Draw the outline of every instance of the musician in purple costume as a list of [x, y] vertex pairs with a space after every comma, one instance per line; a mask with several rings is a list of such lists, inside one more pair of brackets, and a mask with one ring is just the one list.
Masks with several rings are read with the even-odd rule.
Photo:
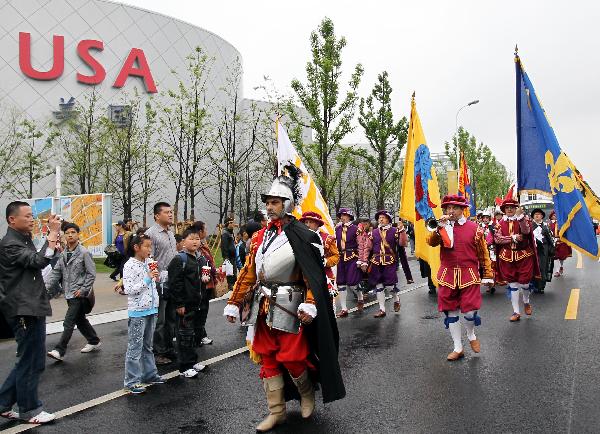
[[[374, 316], [376, 318], [382, 318], [386, 316], [385, 303], [385, 290], [388, 290], [393, 295], [394, 303], [394, 311], [399, 313], [400, 307], [399, 290], [396, 285], [398, 281], [397, 272], [397, 254], [399, 242], [399, 233], [397, 228], [391, 226], [392, 218], [390, 213], [384, 210], [380, 210], [375, 214], [375, 218], [378, 222], [378, 227], [372, 231], [370, 238], [371, 244], [371, 251], [369, 269], [369, 285], [376, 288], [377, 298], [380, 309]], [[368, 268], [363, 264], [363, 271]]]
[[357, 236], [358, 226], [353, 223], [354, 215], [352, 211], [348, 208], [340, 208], [337, 215], [341, 222], [336, 227], [335, 233], [340, 257], [337, 267], [337, 272], [336, 281], [339, 292], [338, 298], [341, 305], [341, 310], [336, 317], [348, 317], [347, 296], [347, 288], [355, 292], [361, 280], [362, 275], [361, 271], [357, 263], [358, 259], [358, 243]]

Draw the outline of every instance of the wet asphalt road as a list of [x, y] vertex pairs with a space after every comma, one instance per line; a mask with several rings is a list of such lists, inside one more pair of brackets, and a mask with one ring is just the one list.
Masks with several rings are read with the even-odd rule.
[[[485, 294], [481, 314], [484, 324], [477, 329], [483, 352], [473, 356], [466, 341], [466, 359], [451, 364], [444, 359], [453, 346], [437, 309], [435, 298], [428, 296], [426, 284], [402, 296], [402, 311], [382, 319], [373, 318], [374, 308], [338, 321], [341, 338], [340, 362], [347, 390], [346, 399], [325, 405], [319, 399], [315, 415], [307, 422], [301, 420], [297, 402], [288, 403], [288, 423], [272, 431], [278, 433], [366, 433], [521, 432], [562, 433], [600, 432], [600, 383], [597, 371], [600, 364], [600, 337], [598, 333], [600, 305], [600, 264], [584, 258], [582, 269], [576, 269], [576, 256], [568, 261], [565, 276], [550, 283], [544, 295], [533, 295], [534, 314], [514, 324], [507, 321], [512, 310], [502, 288], [493, 296]], [[143, 396], [124, 396], [61, 419], [52, 425], [31, 429], [37, 433], [163, 433], [225, 432], [250, 433], [266, 413], [264, 394], [258, 378], [258, 368], [248, 360], [246, 353], [215, 363], [195, 380], [171, 379], [165, 385], [152, 387]], [[64, 363], [49, 362], [41, 382], [40, 394], [48, 411], [57, 411], [120, 389], [122, 385], [124, 353], [126, 346], [126, 321], [96, 326], [104, 344], [100, 352], [85, 355], [77, 351], [86, 343], [76, 330]], [[216, 342], [199, 350], [200, 358], [204, 360], [244, 346], [245, 329], [227, 324], [221, 316], [224, 302], [212, 303], [207, 329]], [[14, 360], [14, 342], [0, 343], [0, 378], [5, 378]], [[570, 321], [563, 320], [571, 288], [581, 288], [578, 318]], [[49, 350], [57, 342], [59, 334], [47, 338]], [[0, 421], [0, 430], [16, 426], [14, 422]], [[417, 262], [411, 261], [414, 276], [418, 275]], [[414, 287], [423, 283], [423, 279], [417, 278]], [[172, 371], [175, 367], [169, 366], [160, 373]]]

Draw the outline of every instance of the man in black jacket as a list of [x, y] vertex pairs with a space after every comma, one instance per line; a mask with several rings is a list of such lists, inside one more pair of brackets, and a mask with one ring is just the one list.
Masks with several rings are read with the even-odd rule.
[[231, 291], [236, 280], [236, 254], [235, 243], [233, 235], [234, 227], [234, 221], [232, 217], [228, 217], [225, 222], [225, 226], [223, 229], [221, 237], [221, 250], [223, 261], [228, 260], [232, 265], [233, 271], [233, 275], [226, 276], [229, 291]]
[[210, 272], [206, 272], [203, 279], [202, 268], [208, 265], [206, 258], [198, 254], [200, 243], [199, 234], [193, 229], [186, 229], [182, 235], [182, 251], [172, 259], [168, 267], [170, 296], [177, 313], [176, 336], [178, 347], [178, 358], [180, 375], [186, 378], [195, 378], [200, 371], [205, 370], [205, 365], [199, 364], [196, 349], [201, 338], [201, 329], [203, 325], [201, 321], [200, 306], [206, 283], [210, 278]]
[[[55, 253], [60, 231], [61, 223], [59, 216], [51, 215], [48, 221], [49, 233], [45, 242], [39, 251], [34, 247], [31, 234], [34, 227], [33, 212], [29, 204], [19, 201], [8, 204], [6, 211], [6, 218], [9, 226], [6, 234], [0, 243], [0, 309], [14, 333], [17, 343], [17, 360], [13, 369], [0, 389], [0, 413], [2, 417], [25, 420], [31, 423], [46, 423], [55, 419], [54, 415], [43, 411], [41, 402], [38, 398], [38, 382], [45, 365], [46, 316], [51, 316], [52, 312], [42, 275], [42, 269], [46, 267]], [[11, 409], [16, 402], [18, 412]]]

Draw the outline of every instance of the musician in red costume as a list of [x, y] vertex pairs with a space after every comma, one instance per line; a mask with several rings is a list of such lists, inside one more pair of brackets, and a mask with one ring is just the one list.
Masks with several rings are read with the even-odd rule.
[[555, 240], [555, 250], [554, 259], [559, 261], [560, 265], [559, 270], [555, 272], [554, 277], [560, 277], [564, 274], [564, 270], [563, 266], [566, 259], [572, 256], [572, 248], [566, 243], [560, 240], [559, 231], [559, 227], [555, 211], [550, 212], [549, 221], [550, 219], [549, 226], [550, 230]]
[[522, 295], [525, 314], [532, 315], [532, 307], [530, 301], [530, 283], [535, 278], [540, 278], [539, 266], [537, 256], [537, 250], [534, 238], [530, 217], [524, 214], [518, 203], [515, 199], [506, 199], [502, 202], [501, 209], [505, 214], [501, 220], [497, 223], [494, 237], [496, 248], [498, 279], [502, 284], [508, 284], [513, 311], [510, 321], [515, 322], [520, 320], [520, 299]]
[[[459, 313], [463, 313], [463, 322], [471, 348], [476, 353], [480, 353], [480, 342], [475, 333], [475, 326], [481, 325], [481, 319], [478, 313], [481, 306], [482, 298], [480, 288], [481, 284], [493, 285], [493, 273], [483, 229], [474, 222], [468, 220], [464, 215], [464, 211], [469, 205], [465, 197], [454, 195], [444, 197], [441, 205], [444, 214], [438, 221], [438, 227], [436, 231], [431, 233], [427, 241], [430, 246], [440, 246], [440, 256], [441, 262], [437, 277], [439, 285], [438, 292], [438, 307], [440, 312], [444, 312], [446, 316], [444, 321], [446, 328], [450, 330], [454, 345], [454, 349], [446, 358], [450, 361], [455, 361], [464, 357], [459, 318]], [[480, 267], [484, 273], [480, 277]]]

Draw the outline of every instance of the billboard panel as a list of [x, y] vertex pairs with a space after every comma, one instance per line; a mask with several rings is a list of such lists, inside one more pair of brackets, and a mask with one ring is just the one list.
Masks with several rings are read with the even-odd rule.
[[53, 212], [60, 214], [65, 221], [76, 223], [80, 228], [80, 241], [90, 252], [94, 256], [104, 256], [104, 248], [112, 242], [112, 198], [110, 194], [87, 194], [83, 195], [62, 196], [58, 198], [46, 197], [48, 198], [25, 199], [32, 207], [35, 223], [33, 235], [34, 243], [38, 248], [43, 244], [47, 228], [45, 221]]

